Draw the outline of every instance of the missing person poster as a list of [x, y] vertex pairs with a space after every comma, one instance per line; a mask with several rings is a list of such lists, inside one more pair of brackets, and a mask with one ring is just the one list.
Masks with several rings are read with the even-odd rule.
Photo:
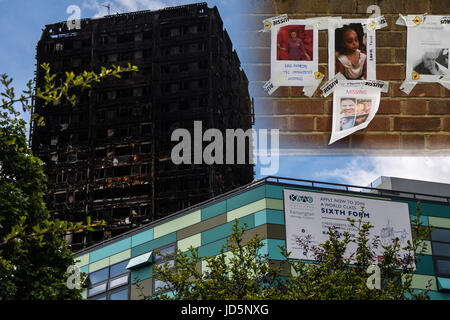
[[[334, 226], [341, 232], [348, 231], [353, 238], [357, 235], [358, 230], [351, 225], [347, 218], [352, 218], [356, 220], [360, 218], [374, 226], [370, 233], [370, 238], [379, 237], [381, 245], [388, 245], [392, 243], [394, 238], [399, 238], [401, 248], [406, 246], [408, 240], [412, 242], [412, 237], [408, 204], [390, 201], [315, 192], [310, 192], [284, 189], [284, 207], [286, 230], [286, 241], [287, 251], [291, 252], [290, 259], [315, 260], [313, 252], [307, 251], [298, 243], [297, 239], [305, 239], [309, 234], [312, 247], [325, 242], [328, 238], [328, 228]], [[355, 250], [356, 246], [350, 246], [346, 254], [347, 258]], [[379, 258], [382, 254], [382, 250], [381, 246], [376, 252]]]
[[406, 81], [419, 82], [434, 82], [449, 81], [450, 74], [449, 63], [450, 35], [450, 16], [433, 16], [429, 15], [419, 16], [410, 15], [405, 18], [407, 27], [407, 52]]
[[382, 81], [361, 81], [357, 82], [347, 80], [342, 82], [333, 89], [333, 110], [332, 131], [329, 145], [359, 130], [366, 128], [374, 117], [378, 110], [380, 102], [381, 94], [380, 88], [384, 85]]
[[318, 71], [318, 31], [316, 28], [307, 30], [305, 20], [289, 20], [288, 22], [281, 25], [272, 26], [271, 31], [271, 82], [275, 87], [284, 86], [310, 86], [316, 84], [316, 77], [315, 75]]
[[376, 80], [376, 44], [375, 29], [366, 28], [367, 19], [342, 19], [343, 27], [339, 28], [328, 28], [329, 66], [329, 79], [333, 78], [336, 74], [340, 73], [344, 75], [347, 80]]

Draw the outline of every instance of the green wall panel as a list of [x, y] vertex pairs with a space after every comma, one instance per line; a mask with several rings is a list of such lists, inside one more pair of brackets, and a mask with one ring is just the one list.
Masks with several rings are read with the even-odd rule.
[[[420, 206], [422, 211], [422, 215], [427, 216], [432, 216], [446, 218], [450, 218], [450, 206], [448, 205], [443, 204], [425, 203], [421, 201], [421, 202]], [[417, 205], [417, 201], [404, 201], [408, 203], [410, 212], [411, 214], [415, 214], [417, 211], [416, 209]]]
[[442, 292], [432, 291], [427, 294], [429, 295], [431, 300], [450, 300], [450, 293]]
[[227, 211], [226, 202], [225, 200], [205, 208], [201, 208], [201, 220], [206, 220], [212, 218], [216, 216], [224, 213]]
[[416, 273], [418, 274], [429, 275], [433, 275], [435, 274], [434, 269], [434, 265], [432, 256], [428, 255], [418, 255], [418, 262], [416, 268], [417, 268]]
[[429, 216], [429, 225], [435, 227], [445, 228], [449, 228], [450, 230], [450, 219], [446, 218], [434, 217]]
[[153, 240], [132, 248], [131, 251], [131, 257], [134, 257], [145, 253], [151, 251], [155, 249], [171, 243], [176, 242], [176, 232], [172, 233]]
[[133, 284], [139, 281], [143, 281], [144, 280], [152, 277], [152, 265], [148, 265], [139, 269], [133, 270], [131, 272], [131, 284]]
[[227, 222], [234, 221], [234, 219], [240, 219], [243, 217], [251, 214], [265, 209], [266, 207], [266, 199], [261, 199], [253, 203], [248, 204], [239, 208], [228, 212], [227, 217]]
[[437, 288], [436, 279], [434, 276], [426, 275], [415, 274], [412, 279], [411, 288], [422, 289], [426, 289], [427, 285], [428, 285], [428, 281], [431, 281], [431, 285], [430, 290], [437, 291]]
[[129, 259], [131, 256], [131, 249], [129, 249], [111, 256], [110, 259], [110, 265], [112, 265], [125, 260]]
[[[416, 253], [419, 253], [425, 255], [432, 255], [432, 249], [431, 242], [427, 240], [424, 240], [422, 244], [417, 249]], [[422, 253], [422, 249], [424, 249], [423, 251]]]
[[284, 207], [283, 200], [277, 199], [273, 199], [267, 198], [266, 201], [266, 207], [269, 209], [280, 210], [284, 210]]
[[178, 241], [177, 246], [177, 248], [183, 252], [188, 251], [190, 246], [196, 248], [202, 245], [201, 237], [201, 233], [200, 233]]
[[[220, 254], [220, 249], [221, 251], [222, 246], [227, 245], [227, 240], [225, 239], [220, 239], [220, 240], [204, 245], [200, 246], [198, 251], [200, 256], [205, 256], [209, 257], [210, 256], [214, 256]], [[226, 251], [226, 246], [225, 249]]]
[[75, 261], [80, 260], [79, 262], [76, 262], [76, 266], [78, 266], [80, 268], [89, 264], [89, 253], [74, 258]]
[[182, 216], [161, 224], [154, 227], [154, 238], [156, 239], [163, 236], [181, 229], [199, 222], [201, 221], [201, 212], [202, 211], [198, 210], [191, 213], [186, 214]]
[[109, 257], [103, 259], [90, 264], [89, 265], [89, 273], [91, 273], [101, 269], [109, 266]]

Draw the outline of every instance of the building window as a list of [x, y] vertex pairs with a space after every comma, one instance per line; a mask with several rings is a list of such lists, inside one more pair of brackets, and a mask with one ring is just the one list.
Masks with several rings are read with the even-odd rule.
[[450, 229], [435, 228], [431, 233], [431, 243], [434, 261], [435, 263], [436, 275], [442, 277], [450, 277]]
[[[176, 247], [175, 243], [170, 245], [156, 249], [153, 254], [153, 265], [163, 266], [167, 263], [167, 268], [174, 268], [174, 263], [173, 256], [167, 256], [172, 255], [176, 253]], [[168, 283], [160, 280], [153, 277], [153, 295], [162, 290], [165, 291], [171, 290], [167, 289], [167, 285], [171, 285]]]
[[126, 260], [92, 273], [88, 275], [89, 283], [88, 293], [87, 295], [89, 300], [129, 300], [129, 292], [130, 274], [126, 267], [129, 261], [130, 260]]

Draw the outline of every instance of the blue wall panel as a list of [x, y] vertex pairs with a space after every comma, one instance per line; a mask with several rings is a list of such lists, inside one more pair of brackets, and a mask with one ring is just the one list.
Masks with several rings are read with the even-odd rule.
[[[235, 221], [231, 221], [227, 223], [210, 229], [203, 232], [201, 237], [202, 245], [204, 245], [218, 240], [224, 238], [226, 239], [232, 232], [233, 224], [234, 226]], [[247, 230], [255, 227], [254, 214], [249, 215], [239, 219], [239, 226], [242, 226], [245, 222], [247, 225]]]
[[144, 231], [141, 232], [133, 236], [132, 237], [131, 246], [134, 247], [144, 243], [150, 241], [154, 239], [154, 231], [152, 227], [151, 229]]
[[[442, 205], [431, 203], [426, 203], [422, 202], [421, 201], [420, 206], [422, 213], [423, 216], [433, 216], [437, 217], [450, 218], [450, 206], [446, 205]], [[414, 214], [418, 211], [416, 209], [417, 205], [417, 201], [407, 201], [407, 202], [409, 206], [410, 214]]]
[[92, 263], [96, 261], [100, 260], [115, 254], [126, 250], [130, 248], [131, 246], [131, 237], [129, 237], [122, 240], [113, 243], [102, 248], [97, 249], [91, 252], [90, 253], [90, 258], [89, 262]]
[[[222, 246], [227, 245], [227, 240], [225, 239], [221, 239], [219, 240], [200, 247], [198, 249], [199, 256], [204, 256], [208, 257], [213, 256], [220, 254], [220, 249], [221, 251]], [[227, 247], [225, 247], [225, 252], [227, 249]]]
[[225, 200], [211, 206], [204, 208], [201, 209], [201, 220], [203, 221], [224, 213], [227, 211], [226, 205], [226, 201]]
[[256, 201], [265, 198], [265, 187], [264, 185], [248, 191], [236, 196], [232, 197], [231, 198], [226, 200], [227, 202], [227, 211], [230, 211]]
[[277, 246], [281, 245], [280, 246], [286, 247], [286, 243], [285, 240], [273, 239], [265, 239], [261, 242], [264, 243], [264, 247], [261, 248], [259, 252], [263, 255], [264, 255], [268, 254], [269, 258], [269, 259], [278, 260], [286, 260], [284, 256], [281, 253], [281, 249]]
[[435, 274], [434, 267], [433, 259], [431, 255], [418, 255], [418, 258], [416, 267], [417, 269], [416, 274], [433, 275]]
[[158, 238], [148, 242], [142, 244], [131, 249], [131, 256], [134, 257], [153, 250], [155, 249], [171, 243], [176, 242], [176, 232], [174, 232], [167, 235]]

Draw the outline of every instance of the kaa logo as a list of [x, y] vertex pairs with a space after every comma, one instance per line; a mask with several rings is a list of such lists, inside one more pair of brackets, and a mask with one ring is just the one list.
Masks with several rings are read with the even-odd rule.
[[293, 201], [298, 202], [311, 203], [313, 202], [313, 198], [311, 196], [297, 195], [291, 194], [289, 197], [290, 200]]

